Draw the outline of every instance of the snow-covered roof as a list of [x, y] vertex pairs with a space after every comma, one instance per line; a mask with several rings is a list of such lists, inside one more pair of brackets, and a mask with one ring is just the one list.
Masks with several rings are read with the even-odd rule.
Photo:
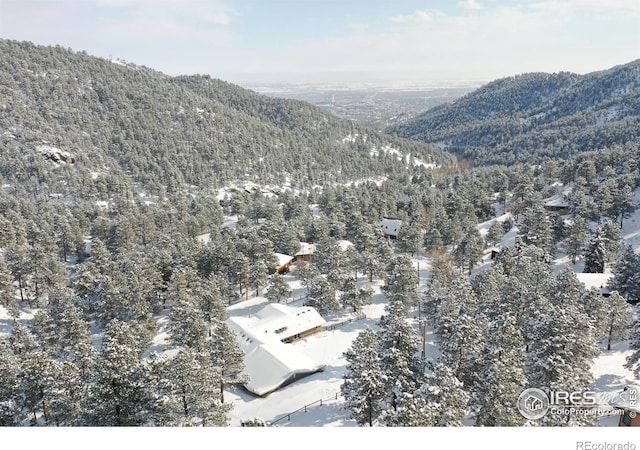
[[207, 233], [203, 234], [196, 236], [196, 239], [203, 244], [207, 245], [210, 241], [210, 233]]
[[606, 289], [609, 280], [613, 275], [610, 273], [577, 273], [575, 274], [579, 281], [583, 283], [587, 289], [595, 288], [598, 289]]
[[283, 340], [324, 325], [325, 321], [315, 309], [310, 307], [294, 307], [281, 304], [273, 303], [264, 307], [253, 316], [245, 317], [232, 317], [227, 320], [228, 325], [235, 331], [240, 345], [245, 354], [245, 368], [244, 373], [251, 379], [245, 386], [249, 391], [259, 396], [264, 396], [286, 384], [300, 375], [314, 373], [323, 369], [324, 365], [313, 360], [293, 344], [284, 343]]
[[347, 240], [340, 240], [339, 239], [338, 244], [340, 248], [343, 252], [354, 245], [353, 243]]
[[560, 195], [558, 194], [550, 197], [544, 200], [544, 202], [545, 206], [552, 207], [568, 207], [570, 206], [564, 195]]
[[293, 261], [294, 257], [292, 256], [280, 253], [275, 253], [278, 263], [278, 267], [281, 267]]
[[301, 242], [300, 245], [300, 249], [296, 255], [296, 256], [305, 255], [313, 255], [315, 251], [317, 245], [305, 242]]
[[388, 235], [397, 236], [400, 231], [402, 225], [402, 221], [398, 219], [391, 219], [385, 218], [380, 220], [379, 224], [380, 228], [384, 233]]

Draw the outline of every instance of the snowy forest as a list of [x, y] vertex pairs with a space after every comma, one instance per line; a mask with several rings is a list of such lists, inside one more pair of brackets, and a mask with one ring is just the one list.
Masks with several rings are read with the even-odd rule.
[[[258, 295], [283, 304], [293, 294], [283, 275], [276, 273], [276, 254], [297, 255], [303, 242], [316, 245], [312, 263], [292, 267], [305, 287], [304, 303], [325, 316], [359, 312], [373, 300], [371, 286], [379, 281], [386, 307], [375, 328], [363, 330], [344, 354], [345, 374], [340, 390], [345, 415], [361, 426], [549, 426], [592, 425], [589, 417], [553, 414], [533, 422], [519, 414], [514, 400], [529, 386], [574, 392], [589, 390], [595, 380], [589, 368], [596, 357], [624, 340], [630, 350], [624, 366], [640, 379], [640, 240], [625, 232], [635, 219], [640, 189], [640, 143], [638, 139], [640, 67], [636, 62], [582, 79], [570, 74], [522, 76], [496, 81], [450, 104], [424, 113], [441, 127], [425, 122], [435, 137], [424, 140], [394, 130], [382, 134], [303, 102], [271, 98], [207, 76], [170, 77], [146, 67], [94, 57], [68, 49], [0, 39], [0, 401], [0, 425], [12, 426], [229, 426], [233, 404], [226, 395], [244, 383], [244, 355], [227, 323], [228, 307]], [[473, 117], [473, 133], [461, 134], [462, 117], [491, 115], [464, 108], [478, 105], [474, 95], [493, 102], [492, 88], [517, 91], [530, 114], [542, 79], [599, 95], [563, 95], [554, 100], [555, 111], [571, 110], [576, 119], [553, 122], [558, 140], [542, 145], [538, 139], [549, 125], [541, 117], [521, 138], [501, 121]], [[437, 336], [439, 357], [428, 360], [421, 351], [421, 322], [407, 320], [417, 315]], [[610, 273], [609, 297], [577, 280], [576, 269], [584, 273]], [[384, 236], [378, 224], [385, 217], [403, 222], [398, 236]], [[412, 261], [417, 254], [429, 262], [429, 278], [423, 286]], [[546, 198], [562, 197], [567, 214], [550, 213]], [[459, 149], [476, 139], [477, 143], [461, 154], [434, 143], [451, 138]], [[489, 145], [497, 127], [515, 139], [496, 147]], [[514, 246], [499, 246], [508, 233], [515, 234]], [[576, 135], [598, 136], [584, 146]], [[507, 121], [519, 122], [518, 108], [513, 108]], [[340, 240], [354, 244], [343, 251]]]

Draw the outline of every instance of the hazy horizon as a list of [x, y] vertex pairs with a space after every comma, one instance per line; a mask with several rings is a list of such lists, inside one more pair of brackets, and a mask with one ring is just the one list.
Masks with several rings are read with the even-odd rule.
[[528, 72], [555, 72], [566, 71], [583, 74], [630, 62], [640, 57], [640, 3], [622, 0], [465, 0], [454, 2], [442, 0], [398, 0], [393, 2], [349, 0], [268, 0], [183, 0], [0, 0], [0, 38], [29, 41], [39, 45], [59, 45], [100, 57], [124, 60], [172, 75], [206, 74], [237, 84], [281, 83], [286, 84], [315, 83], [480, 83]]

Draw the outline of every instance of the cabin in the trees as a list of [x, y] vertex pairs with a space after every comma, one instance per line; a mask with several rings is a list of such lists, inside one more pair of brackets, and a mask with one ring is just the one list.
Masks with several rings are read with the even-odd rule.
[[317, 245], [305, 242], [300, 242], [300, 250], [296, 253], [295, 258], [295, 262], [311, 263], [312, 261], [314, 253]]
[[269, 267], [269, 274], [273, 274], [275, 273], [282, 274], [287, 273], [295, 258], [292, 256], [280, 253], [275, 253], [276, 258], [277, 262], [275, 266]]
[[296, 307], [273, 303], [264, 307], [254, 315], [246, 317], [230, 317], [226, 322], [235, 332], [239, 343], [245, 354], [245, 367], [244, 374], [248, 376], [249, 382], [244, 385], [245, 389], [257, 396], [264, 397], [276, 390], [308, 375], [324, 370], [325, 365], [314, 360], [304, 353], [301, 348], [295, 345], [296, 341], [322, 331], [326, 322], [313, 307]]
[[402, 221], [398, 219], [388, 218], [383, 218], [379, 223], [379, 227], [384, 236], [390, 239], [397, 239], [399, 233], [402, 226]]
[[570, 206], [566, 198], [562, 195], [554, 195], [544, 200], [544, 207], [546, 211], [550, 214], [555, 214], [563, 216], [571, 214]]
[[604, 297], [610, 297], [611, 291], [607, 286], [613, 274], [609, 273], [576, 273], [575, 275], [580, 282], [584, 284], [586, 289], [590, 290], [593, 288], [597, 289]]

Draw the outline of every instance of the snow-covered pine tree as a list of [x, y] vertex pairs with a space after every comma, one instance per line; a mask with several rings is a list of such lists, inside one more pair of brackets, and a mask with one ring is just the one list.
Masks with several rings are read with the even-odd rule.
[[212, 327], [217, 323], [226, 319], [227, 315], [226, 305], [225, 305], [221, 288], [226, 283], [221, 276], [212, 275], [201, 280], [201, 288], [198, 297], [198, 309], [202, 312], [204, 320], [208, 325], [210, 336]]
[[361, 297], [359, 294], [358, 287], [355, 278], [349, 277], [345, 282], [342, 287], [340, 298], [341, 303], [343, 308], [352, 310], [354, 313], [359, 311], [363, 305], [361, 302]]
[[461, 314], [463, 308], [468, 314], [474, 314], [478, 307], [478, 299], [471, 286], [469, 279], [460, 275], [441, 293], [439, 304], [434, 316], [436, 333], [443, 339], [453, 332], [457, 319]]
[[381, 367], [377, 351], [379, 337], [372, 329], [365, 329], [356, 337], [351, 346], [344, 354], [347, 362], [346, 371], [343, 384], [341, 386], [341, 392], [345, 399], [346, 406], [350, 412], [350, 416], [361, 426], [367, 425], [371, 427], [378, 419], [383, 410], [383, 400], [385, 396], [387, 380], [387, 375]]
[[606, 298], [598, 288], [592, 287], [581, 296], [580, 301], [583, 309], [589, 318], [596, 337], [602, 338], [606, 336], [607, 332], [607, 322], [609, 311]]
[[636, 378], [640, 379], [640, 318], [636, 318], [632, 324], [629, 335], [630, 342], [629, 343], [629, 348], [632, 352], [627, 358], [625, 362], [625, 367], [633, 371]]
[[457, 261], [461, 268], [468, 268], [468, 274], [471, 275], [473, 269], [481, 259], [484, 244], [481, 235], [474, 225], [467, 230], [459, 244], [455, 249], [454, 254]]
[[538, 195], [532, 200], [530, 206], [524, 209], [521, 223], [519, 224], [520, 234], [525, 244], [530, 245], [534, 245], [542, 249], [548, 253], [552, 253], [554, 245], [553, 235], [549, 218], [544, 208], [542, 201]]
[[0, 338], [0, 426], [17, 426], [22, 417], [21, 411], [17, 403], [19, 396], [19, 382], [18, 378], [19, 366], [18, 360], [7, 341]]
[[615, 290], [628, 300], [634, 302], [640, 300], [640, 256], [636, 254], [632, 246], [627, 244], [622, 251], [614, 265], [612, 271], [613, 275], [609, 282], [608, 286], [611, 290]]
[[488, 231], [485, 237], [485, 242], [487, 246], [497, 245], [503, 237], [505, 232], [502, 226], [502, 223], [497, 220], [494, 220]]
[[580, 216], [575, 216], [568, 227], [568, 235], [564, 247], [566, 252], [571, 258], [572, 263], [575, 264], [577, 259], [583, 252], [584, 247], [587, 242], [588, 232], [587, 222]]
[[604, 273], [607, 256], [605, 240], [596, 232], [591, 238], [585, 251], [585, 263], [583, 271], [585, 273]]
[[325, 277], [319, 274], [309, 281], [309, 295], [306, 303], [307, 305], [315, 308], [319, 314], [324, 315], [330, 312], [339, 310], [340, 306], [337, 297], [336, 287]]
[[628, 336], [629, 328], [631, 324], [633, 316], [633, 311], [631, 306], [624, 297], [621, 296], [617, 291], [613, 291], [605, 301], [607, 313], [606, 326], [607, 350], [611, 350], [612, 342], [617, 339], [624, 339]]
[[243, 351], [238, 344], [237, 337], [234, 331], [230, 329], [226, 323], [220, 322], [214, 329], [211, 339], [207, 342], [206, 346], [208, 354], [211, 359], [211, 364], [220, 370], [219, 392], [220, 396], [220, 403], [224, 403], [224, 388], [228, 386], [233, 386], [244, 383], [248, 381], [246, 377], [242, 375], [244, 368], [244, 360], [245, 356]]
[[6, 308], [11, 318], [18, 318], [20, 313], [15, 294], [16, 292], [10, 272], [4, 260], [4, 256], [0, 256], [0, 304]]
[[225, 426], [228, 421], [226, 415], [230, 407], [221, 403], [219, 389], [221, 378], [220, 369], [210, 363], [209, 356], [191, 348], [184, 348], [175, 357], [166, 361], [166, 375], [173, 407], [173, 415], [169, 422], [174, 425], [201, 426]]
[[422, 372], [422, 362], [418, 356], [420, 341], [419, 337], [415, 329], [407, 320], [408, 309], [401, 299], [390, 300], [385, 309], [385, 313], [378, 322], [379, 327], [377, 351], [380, 361], [380, 366], [386, 375], [386, 396], [387, 404], [394, 408], [396, 399], [404, 392], [412, 392], [418, 387]]
[[286, 281], [282, 275], [275, 273], [271, 275], [271, 276], [268, 282], [267, 287], [266, 297], [269, 301], [274, 302], [280, 302], [283, 297], [290, 295], [292, 291], [290, 285]]
[[148, 387], [142, 381], [144, 377], [144, 368], [140, 358], [139, 345], [135, 334], [125, 322], [114, 319], [106, 328], [101, 350], [97, 357], [93, 381], [83, 406], [86, 425], [93, 426], [138, 426], [146, 424], [148, 420], [147, 412], [150, 408]]
[[598, 226], [596, 233], [604, 240], [606, 251], [607, 258], [605, 262], [609, 263], [616, 260], [622, 247], [622, 242], [620, 226], [614, 220], [606, 220]]
[[435, 317], [437, 312], [440, 307], [441, 301], [450, 284], [459, 277], [459, 272], [455, 266], [453, 259], [449, 253], [441, 252], [432, 252], [432, 270], [431, 277], [428, 283], [428, 289], [424, 292], [422, 302], [423, 312], [431, 317]]
[[465, 390], [461, 381], [456, 378], [452, 370], [442, 363], [436, 363], [429, 368], [424, 378], [424, 382], [420, 388], [414, 394], [414, 398], [421, 398], [425, 400], [426, 404], [430, 406], [428, 410], [435, 420], [432, 426], [442, 426], [446, 427], [455, 426], [462, 426], [464, 418], [468, 415], [468, 406], [470, 399], [469, 393]]
[[49, 397], [50, 413], [50, 422], [58, 426], [75, 426], [83, 424], [80, 417], [81, 408], [84, 395], [84, 382], [77, 366], [73, 363], [68, 361], [64, 361], [57, 379], [56, 379]]
[[197, 310], [195, 306], [186, 302], [185, 304], [177, 305], [172, 308], [171, 316], [171, 321], [169, 325], [169, 339], [172, 345], [180, 347], [186, 346], [198, 349], [202, 349], [206, 341], [209, 331], [208, 323], [205, 321], [204, 316], [201, 311]]
[[527, 381], [524, 372], [525, 357], [524, 346], [524, 340], [513, 315], [507, 314], [495, 319], [489, 328], [484, 347], [480, 353], [478, 367], [474, 377], [473, 394], [473, 401], [475, 409], [475, 424], [479, 426], [521, 426], [524, 422], [523, 416], [517, 412], [515, 400], [527, 385]]
[[412, 261], [407, 255], [401, 255], [394, 258], [389, 265], [386, 279], [386, 283], [383, 289], [390, 303], [396, 300], [401, 300], [406, 306], [416, 306], [419, 299], [418, 286], [419, 281], [416, 269], [413, 265]]
[[[593, 381], [591, 366], [593, 358], [599, 354], [597, 330], [593, 326], [580, 300], [584, 293], [584, 287], [570, 270], [566, 269], [559, 273], [554, 282], [546, 286], [548, 302], [541, 304], [543, 315], [538, 315], [533, 327], [530, 336], [525, 373], [530, 386], [552, 391], [581, 392], [588, 390]], [[594, 417], [574, 416], [570, 414], [547, 415], [541, 420], [544, 424], [567, 425], [574, 423], [589, 422]], [[580, 323], [579, 330], [574, 324]]]
[[472, 314], [464, 304], [460, 309], [460, 313], [453, 321], [446, 331], [438, 335], [442, 362], [450, 367], [456, 378], [463, 382], [466, 387], [472, 386], [473, 380], [473, 375], [477, 370], [476, 364], [478, 363], [481, 351], [484, 345], [484, 339], [487, 326], [487, 322], [485, 318], [478, 314]]

